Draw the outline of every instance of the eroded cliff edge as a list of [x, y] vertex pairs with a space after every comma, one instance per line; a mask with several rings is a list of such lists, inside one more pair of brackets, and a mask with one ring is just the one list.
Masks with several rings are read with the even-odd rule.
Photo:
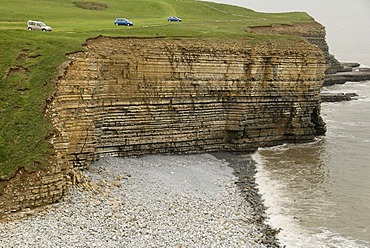
[[317, 22], [313, 22], [309, 23], [298, 23], [287, 25], [289, 24], [278, 24], [263, 26], [258, 26], [250, 27], [248, 31], [252, 33], [262, 34], [266, 34], [289, 35], [300, 36], [304, 38], [312, 44], [316, 45], [320, 48], [324, 55], [327, 66], [326, 71], [325, 69], [326, 74], [330, 74], [335, 73], [343, 69], [343, 67], [334, 56], [330, 54], [328, 45], [326, 41], [326, 34], [325, 27]]
[[325, 126], [320, 117], [320, 90], [324, 77], [325, 59], [321, 50], [305, 41], [267, 42], [252, 45], [242, 41], [229, 41], [225, 42], [193, 40], [115, 38], [99, 37], [86, 42], [85, 51], [68, 55], [70, 60], [63, 76], [56, 82], [56, 91], [48, 111], [58, 132], [52, 141], [57, 155], [57, 161], [63, 170], [68, 170], [73, 167], [84, 167], [101, 157], [112, 156], [126, 156], [159, 153], [187, 153], [220, 151], [249, 152], [261, 147], [277, 145], [287, 142], [303, 142], [312, 140], [315, 136], [324, 134]]

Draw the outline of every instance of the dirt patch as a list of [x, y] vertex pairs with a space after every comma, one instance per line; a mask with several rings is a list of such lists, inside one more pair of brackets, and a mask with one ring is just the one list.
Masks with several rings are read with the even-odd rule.
[[31, 89], [27, 87], [23, 88], [18, 88], [17, 91], [22, 92], [28, 91]]
[[109, 6], [105, 3], [98, 2], [86, 1], [75, 1], [74, 4], [78, 7], [84, 9], [94, 10], [98, 10], [102, 11], [107, 9], [108, 7]]
[[305, 37], [308, 36], [325, 36], [325, 27], [320, 24], [315, 22], [313, 23], [304, 23], [288, 25], [289, 24], [280, 24], [274, 25], [260, 26], [250, 27], [249, 32], [253, 33], [264, 34], [271, 34], [292, 35], [297, 35]]
[[9, 69], [5, 76], [4, 75], [4, 79], [6, 79], [11, 76], [15, 74], [24, 74], [29, 72], [29, 69], [25, 67], [21, 66], [16, 66], [9, 68]]

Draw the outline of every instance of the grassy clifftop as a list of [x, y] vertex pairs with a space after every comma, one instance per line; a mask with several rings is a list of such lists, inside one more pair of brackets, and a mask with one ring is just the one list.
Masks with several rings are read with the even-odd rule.
[[[110, 36], [139, 37], [173, 37], [223, 39], [244, 39], [250, 42], [255, 42], [268, 39], [287, 39], [291, 37], [251, 34], [246, 30], [252, 26], [314, 22], [312, 18], [305, 13], [300, 12], [275, 14], [259, 13], [245, 8], [208, 2], [179, 0], [100, 0], [93, 3], [70, 0], [13, 0], [0, 3], [0, 73], [0, 181], [9, 179], [21, 167], [31, 170], [47, 167], [52, 159], [53, 152], [47, 138], [53, 131], [52, 126], [44, 116], [44, 107], [54, 88], [53, 79], [56, 75], [58, 66], [66, 59], [64, 54], [81, 49], [81, 45], [86, 39], [100, 35]], [[41, 20], [52, 27], [53, 31], [47, 33], [27, 30], [26, 20]], [[128, 18], [135, 23], [133, 27], [114, 26], [114, 21], [116, 17]], [[166, 18], [170, 15], [176, 15], [183, 19], [183, 23], [168, 23]]]

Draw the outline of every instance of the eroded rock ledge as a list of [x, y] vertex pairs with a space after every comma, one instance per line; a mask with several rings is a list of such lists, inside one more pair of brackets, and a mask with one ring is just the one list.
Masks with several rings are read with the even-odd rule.
[[87, 41], [84, 51], [69, 55], [70, 61], [63, 76], [57, 81], [55, 97], [49, 107], [49, 112], [59, 133], [52, 141], [57, 155], [57, 160], [65, 170], [72, 167], [84, 167], [101, 157], [112, 156], [127, 156], [154, 153], [187, 153], [220, 151], [249, 152], [263, 146], [271, 146], [289, 142], [302, 142], [312, 140], [314, 136], [324, 134], [326, 128], [320, 117], [320, 89], [323, 81], [325, 68], [325, 59], [320, 49], [306, 42], [266, 43], [250, 45], [242, 41], [217, 42], [213, 41], [118, 38], [100, 37]]

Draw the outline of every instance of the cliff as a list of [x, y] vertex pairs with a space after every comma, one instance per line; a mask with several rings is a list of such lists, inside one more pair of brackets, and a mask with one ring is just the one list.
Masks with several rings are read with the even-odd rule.
[[[275, 24], [272, 25], [249, 27], [248, 32], [260, 34], [270, 34], [287, 35], [300, 36], [304, 38], [310, 43], [318, 46], [324, 55], [327, 66], [323, 86], [330, 86], [336, 84], [343, 84], [349, 81], [363, 81], [370, 80], [370, 68], [357, 68], [361, 65], [357, 63], [340, 63], [334, 56], [329, 53], [329, 48], [326, 42], [326, 36], [325, 27], [315, 21], [311, 23], [297, 23], [289, 25]], [[342, 96], [337, 96], [335, 100], [343, 99]], [[325, 100], [329, 100], [327, 96], [325, 96]], [[334, 100], [332, 95], [330, 101]], [[351, 99], [351, 98], [343, 98], [346, 100]]]
[[324, 26], [317, 22], [313, 22], [309, 23], [297, 23], [289, 25], [287, 24], [276, 24], [264, 26], [259, 26], [251, 27], [248, 31], [252, 33], [265, 34], [272, 34], [289, 35], [300, 36], [306, 39], [312, 44], [316, 45], [320, 48], [324, 55], [325, 59], [327, 65], [326, 74], [330, 74], [335, 73], [343, 69], [343, 67], [337, 60], [334, 56], [329, 53], [329, 48], [326, 42], [326, 32]]
[[219, 42], [192, 40], [140, 39], [112, 39], [101, 37], [87, 42], [85, 51], [69, 55], [70, 61], [65, 73], [57, 82], [56, 92], [49, 110], [53, 117], [53, 123], [60, 133], [52, 140], [57, 154], [57, 160], [63, 164], [63, 168], [84, 167], [101, 157], [112, 156], [127, 156], [154, 153], [182, 153], [220, 151], [249, 152], [263, 146], [271, 146], [289, 142], [300, 142], [312, 140], [314, 136], [324, 134], [324, 125], [320, 118], [320, 89], [324, 75], [325, 62], [319, 49], [304, 42], [296, 44], [270, 43], [251, 46], [244, 42], [224, 42], [221, 47]]
[[190, 153], [219, 151], [250, 152], [258, 148], [292, 142], [305, 142], [325, 133], [325, 126], [320, 117], [320, 89], [323, 82], [326, 63], [321, 50], [305, 41], [267, 42], [252, 44], [246, 41], [220, 41], [186, 39], [118, 38], [100, 37], [86, 41], [85, 50], [68, 55], [69, 59], [55, 85], [55, 91], [46, 108], [46, 115], [56, 128], [56, 134], [49, 139], [55, 150], [55, 164], [52, 171], [35, 173], [23, 180], [18, 172], [5, 189], [7, 198], [1, 202], [0, 215], [12, 211], [57, 201], [63, 194], [66, 182], [63, 178], [77, 168], [85, 167], [102, 157], [113, 156], [128, 156], [157, 153]]

